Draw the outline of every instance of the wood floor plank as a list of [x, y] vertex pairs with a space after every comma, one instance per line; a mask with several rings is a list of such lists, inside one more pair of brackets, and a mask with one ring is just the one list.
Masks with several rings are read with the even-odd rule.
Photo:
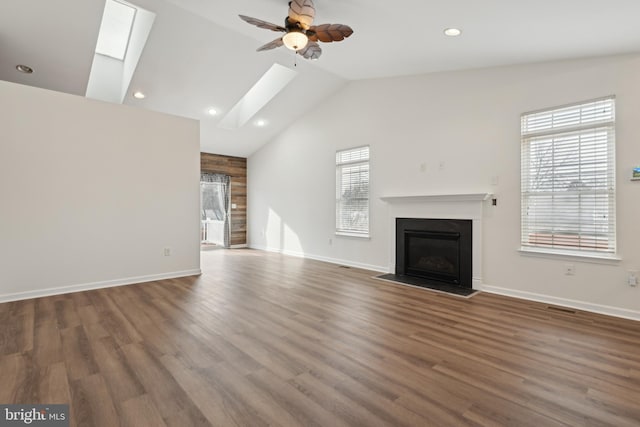
[[344, 421], [339, 418], [308, 397], [297, 388], [288, 382], [283, 382], [278, 376], [266, 369], [249, 374], [247, 377], [250, 383], [256, 388], [266, 395], [272, 400], [281, 408], [278, 417], [281, 417], [283, 413], [287, 413], [296, 421], [293, 425], [315, 426], [319, 427], [329, 425], [338, 427], [348, 425]]
[[8, 302], [5, 309], [0, 312], [0, 324], [2, 327], [0, 330], [0, 355], [28, 351], [33, 348], [33, 338], [35, 318], [34, 309], [35, 304], [33, 300]]
[[99, 290], [89, 293], [89, 297], [94, 307], [99, 311], [102, 327], [122, 345], [138, 342], [142, 340], [138, 332], [121, 311], [117, 304], [114, 302], [110, 292], [118, 293], [118, 288], [113, 288], [106, 290]]
[[339, 418], [349, 425], [386, 426], [388, 422], [355, 401], [348, 398], [333, 386], [324, 381], [319, 381], [317, 377], [309, 373], [305, 373], [287, 381], [301, 393], [324, 408], [332, 413], [335, 417]]
[[110, 336], [106, 329], [102, 326], [100, 314], [97, 311], [93, 305], [89, 304], [79, 307], [78, 308], [78, 315], [82, 320], [82, 324], [89, 340], [98, 340]]
[[217, 421], [214, 423], [210, 423], [200, 410], [196, 408], [188, 408], [172, 415], [164, 420], [167, 427], [183, 427], [187, 426], [194, 427], [228, 426], [233, 426], [233, 424], [224, 424], [221, 417], [214, 417]]
[[265, 425], [274, 426], [301, 425], [291, 413], [283, 409], [271, 395], [253, 384], [247, 377], [255, 372], [246, 375], [242, 372], [235, 369], [232, 364], [224, 362], [201, 372], [207, 381], [217, 386], [220, 393], [224, 395], [229, 407], [234, 409], [233, 417], [237, 425]]
[[39, 390], [38, 401], [47, 403], [48, 404], [69, 404], [71, 397], [67, 369], [65, 363], [58, 363], [49, 365], [45, 368], [42, 368], [39, 375]]
[[70, 295], [64, 295], [63, 298], [58, 299], [54, 304], [57, 322], [59, 330], [75, 327], [81, 325], [82, 322], [77, 312], [74, 300]]
[[62, 341], [62, 348], [67, 367], [68, 375], [71, 381], [92, 375], [98, 372], [98, 368], [94, 358], [93, 351], [86, 334], [83, 325], [63, 329], [60, 333]]
[[121, 425], [121, 421], [115, 408], [112, 397], [105, 382], [103, 377], [99, 374], [95, 374], [90, 376], [84, 377], [71, 383], [71, 392], [72, 398], [70, 408], [72, 423], [80, 427], [88, 426], [103, 427], [117, 427]]
[[145, 389], [138, 378], [134, 369], [129, 363], [124, 354], [112, 337], [107, 337], [94, 341], [91, 344], [97, 367], [102, 376], [105, 380], [117, 406], [122, 402], [130, 400], [145, 393]]
[[24, 355], [17, 353], [1, 356], [0, 357], [0, 377], [3, 385], [0, 388], [0, 402], [17, 403], [21, 401], [20, 390], [25, 380], [24, 375], [25, 367], [26, 363]]
[[[221, 375], [218, 369], [213, 380], [208, 380], [206, 375], [200, 370], [195, 370], [185, 365], [179, 360], [173, 356], [168, 355], [161, 358], [163, 363], [193, 402], [211, 425], [237, 426], [244, 425], [263, 425], [261, 418], [249, 407], [244, 407], [235, 399], [233, 390], [243, 381], [243, 375], [235, 376], [231, 382], [232, 386], [228, 387], [221, 386]], [[174, 414], [166, 418], [173, 423], [177, 422], [177, 418]], [[181, 414], [181, 419], [187, 414]]]
[[134, 371], [140, 382], [157, 407], [162, 418], [167, 418], [182, 410], [195, 408], [195, 405], [171, 374], [160, 361], [145, 349], [143, 344], [136, 343], [123, 346], [122, 350], [129, 364]]
[[202, 275], [0, 304], [0, 403], [70, 403], [72, 426], [108, 425], [211, 426], [562, 426], [639, 426], [640, 412], [640, 322], [573, 310], [561, 310], [538, 303], [483, 293], [464, 299], [372, 279], [373, 272], [252, 250], [219, 250], [202, 252]]
[[208, 325], [198, 325], [194, 324], [189, 326], [190, 332], [198, 339], [206, 345], [211, 352], [213, 358], [221, 359], [235, 366], [239, 370], [246, 374], [262, 369], [262, 365], [248, 354], [239, 349], [221, 335], [209, 329]]
[[164, 421], [160, 416], [157, 408], [151, 398], [146, 394], [128, 400], [122, 403], [121, 407], [122, 407], [120, 419], [122, 427], [167, 427]]

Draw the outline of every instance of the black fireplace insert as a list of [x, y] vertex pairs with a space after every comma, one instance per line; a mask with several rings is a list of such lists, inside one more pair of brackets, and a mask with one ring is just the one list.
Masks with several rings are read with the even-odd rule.
[[426, 282], [433, 282], [461, 288], [472, 289], [472, 220], [405, 218], [396, 218], [396, 275], [422, 279]]

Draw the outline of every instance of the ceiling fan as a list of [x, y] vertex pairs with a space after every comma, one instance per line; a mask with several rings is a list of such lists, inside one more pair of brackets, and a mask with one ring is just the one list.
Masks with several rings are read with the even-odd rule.
[[291, 0], [289, 4], [289, 10], [288, 15], [285, 19], [285, 25], [281, 26], [243, 15], [238, 16], [248, 23], [264, 29], [285, 33], [283, 36], [258, 48], [257, 51], [264, 51], [283, 46], [295, 51], [306, 59], [316, 60], [321, 56], [322, 52], [318, 42], [336, 42], [341, 41], [353, 34], [353, 30], [349, 26], [341, 24], [332, 24], [312, 25], [315, 15], [315, 8], [312, 0]]

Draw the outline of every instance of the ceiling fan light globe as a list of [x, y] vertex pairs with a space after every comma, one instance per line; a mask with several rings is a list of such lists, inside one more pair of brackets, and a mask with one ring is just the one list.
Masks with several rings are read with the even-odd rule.
[[308, 41], [308, 37], [304, 33], [296, 31], [291, 31], [284, 35], [282, 39], [284, 44], [288, 49], [296, 51], [303, 49], [307, 45]]

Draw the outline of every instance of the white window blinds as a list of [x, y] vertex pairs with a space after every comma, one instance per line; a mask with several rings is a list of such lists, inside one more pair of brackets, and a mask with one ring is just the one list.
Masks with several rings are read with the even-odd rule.
[[524, 114], [521, 118], [522, 201], [521, 241], [522, 247], [545, 248], [579, 252], [600, 252], [615, 253], [615, 121], [615, 97], [609, 97], [568, 106]]
[[336, 152], [336, 233], [341, 234], [347, 234], [365, 237], [369, 235], [369, 146], [361, 147]]

